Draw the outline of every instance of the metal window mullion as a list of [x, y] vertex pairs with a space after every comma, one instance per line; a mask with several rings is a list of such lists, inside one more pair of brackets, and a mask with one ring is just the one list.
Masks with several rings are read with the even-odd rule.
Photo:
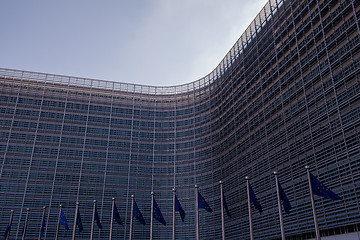
[[[303, 95], [305, 103], [306, 115], [308, 122], [310, 131], [311, 141], [313, 143], [313, 139], [312, 128], [309, 115], [308, 102], [307, 104], [305, 85], [303, 79], [303, 71], [301, 61], [301, 57], [299, 53], [298, 37], [295, 35], [296, 47], [297, 51], [298, 58], [300, 69], [299, 67], [302, 85]], [[294, 30], [295, 34], [296, 34], [296, 26], [294, 20], [294, 18], [292, 18], [292, 22], [291, 20]], [[314, 145], [312, 144], [312, 151], [314, 154], [315, 150]], [[292, 5], [291, 6], [291, 15], [294, 16]], [[309, 14], [311, 14], [311, 12], [308, 5], [306, 7], [308, 10]], [[307, 53], [307, 48], [306, 51]]]
[[[131, 162], [132, 150], [133, 137], [134, 125], [134, 118], [135, 98], [135, 93], [136, 95], [135, 87], [137, 86], [133, 85], [134, 89], [133, 89], [132, 108], [131, 123], [131, 127], [130, 146], [129, 155], [128, 166], [128, 170], [127, 181], [128, 179], [127, 185], [126, 202], [125, 219], [128, 219], [128, 210], [129, 198], [133, 193], [130, 194], [130, 182], [131, 172], [131, 168], [132, 160]], [[127, 221], [125, 221], [124, 226], [124, 240], [128, 239], [127, 234]], [[131, 216], [131, 211], [130, 214]]]
[[79, 173], [78, 189], [77, 191], [76, 202], [79, 202], [79, 198], [81, 182], [83, 168], [84, 160], [84, 154], [85, 152], [87, 135], [89, 118], [90, 111], [90, 107], [92, 95], [92, 89], [93, 91], [92, 84], [93, 86], [93, 81], [91, 81], [89, 98], [88, 103], [87, 115], [86, 120], [85, 127], [85, 131], [83, 144], [82, 151], [81, 161]]
[[65, 118], [67, 105], [69, 96], [70, 79], [67, 84], [67, 90], [66, 95], [65, 104], [63, 112], [63, 116], [61, 124], [61, 128], [59, 140], [58, 149], [57, 153], [55, 166], [54, 170], [53, 179], [50, 197], [48, 209], [48, 212], [46, 221], [45, 234], [44, 239], [46, 239], [47, 230], [50, 217], [52, 201], [53, 199], [55, 185], [56, 177], [58, 166], [60, 153], [61, 145], [64, 129]]
[[0, 178], [2, 178], [2, 175], [6, 159], [7, 153], [9, 146], [11, 135], [13, 129], [13, 125], [15, 120], [16, 111], [18, 106], [19, 96], [20, 98], [20, 93], [22, 86], [22, 84], [24, 76], [24, 72], [22, 72], [22, 76], [20, 80], [20, 83], [18, 87], [17, 97], [16, 102], [14, 107], [14, 111], [12, 117], [11, 123], [9, 131], [8, 140], [7, 138], [6, 146], [3, 158], [3, 161], [1, 167], [0, 174]]
[[41, 115], [43, 104], [46, 86], [47, 83], [46, 78], [43, 84], [43, 87], [41, 99], [41, 104], [39, 110], [39, 112], [37, 118], [36, 126], [35, 135], [32, 145], [32, 150], [30, 158], [29, 165], [27, 172], [26, 182], [25, 183], [24, 190], [21, 207], [19, 217], [17, 229], [15, 238], [17, 239], [18, 237], [19, 232], [20, 228], [21, 218], [23, 210], [28, 187], [30, 174], [32, 165], [35, 148], [36, 144], [36, 140], [38, 132]]
[[[345, 153], [348, 164], [350, 171], [348, 172], [353, 173], [355, 173], [354, 172], [351, 166], [349, 154], [347, 143], [345, 140], [345, 134], [344, 130], [343, 121], [341, 117], [340, 107], [338, 102], [337, 93], [336, 95], [335, 85], [333, 81], [333, 74], [332, 67], [330, 63], [330, 60], [328, 48], [324, 31], [324, 27], [322, 29], [323, 38], [324, 40], [326, 53], [327, 57], [327, 61], [329, 61], [329, 65], [331, 80], [332, 78], [333, 87], [332, 87], [335, 99], [336, 99], [338, 116], [339, 116], [340, 126], [340, 130], [342, 134], [342, 136], [344, 140], [344, 145], [347, 150]], [[359, 24], [357, 20], [357, 17], [356, 12], [354, 8], [353, 1], [351, 1], [354, 12], [354, 17], [359, 33]], [[353, 186], [355, 186], [354, 175], [355, 174], [351, 174], [351, 181]], [[322, 28], [323, 26], [323, 22], [320, 13], [320, 20]], [[340, 186], [342, 185], [341, 182], [342, 179], [339, 175]], [[346, 35], [346, 39], [349, 40], [349, 37], [347, 33]], [[336, 154], [335, 157], [338, 161], [338, 154]], [[332, 133], [331, 135], [331, 139], [334, 140], [333, 135]], [[317, 1], [317, 6], [319, 10], [319, 4]], [[342, 18], [342, 22], [344, 25], [344, 18]], [[328, 114], [327, 113], [329, 121], [331, 119], [330, 118]], [[338, 45], [336, 47], [338, 51], [339, 50]], [[353, 55], [351, 55], [352, 61], [353, 59]], [[337, 169], [338, 168], [340, 166], [336, 165]], [[343, 65], [341, 65], [342, 70], [343, 69]], [[356, 194], [356, 198], [358, 199], [358, 197]]]
[[[109, 146], [111, 132], [112, 116], [113, 107], [114, 101], [114, 89], [115, 85], [114, 83], [112, 84], [111, 101], [110, 105], [109, 124], [108, 129], [107, 144], [105, 162], [104, 171], [103, 190], [101, 198], [100, 215], [100, 219], [102, 218], [103, 214], [103, 212], [105, 197], [106, 181], [108, 164]], [[100, 237], [100, 232], [99, 230], [98, 237]], [[113, 197], [115, 197], [114, 195]], [[112, 212], [111, 214], [113, 214]]]
[[155, 95], [154, 104], [155, 104], [154, 111], [155, 112], [154, 115], [153, 120], [154, 124], [153, 129], [153, 141], [152, 158], [152, 168], [151, 185], [151, 190], [153, 193], [154, 189], [154, 177], [155, 159], [155, 148], [156, 138], [155, 140], [156, 132], [156, 119], [157, 105], [156, 92], [157, 88], [155, 88], [155, 92], [154, 97]]

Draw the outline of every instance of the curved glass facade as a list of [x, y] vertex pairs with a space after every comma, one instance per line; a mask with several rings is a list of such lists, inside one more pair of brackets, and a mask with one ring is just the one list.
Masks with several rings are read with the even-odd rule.
[[[38, 239], [43, 206], [47, 206], [45, 239], [54, 239], [60, 203], [70, 225], [73, 225], [75, 202], [79, 201], [84, 231], [75, 235], [79, 239], [89, 239], [93, 200], [98, 200], [98, 211], [104, 227], [101, 231], [96, 228], [96, 239], [108, 239], [111, 213], [111, 198], [116, 196], [116, 203], [124, 225], [114, 225], [113, 238], [128, 239], [130, 217], [131, 195], [135, 193], [137, 203], [145, 218], [146, 226], [134, 221], [134, 239], [149, 239], [151, 191], [155, 192], [156, 200], [167, 222], [167, 227], [154, 221], [154, 239], [172, 239], [172, 188], [176, 187], [178, 197], [186, 213], [185, 223], [177, 214], [176, 239], [195, 239], [195, 184], [200, 184], [200, 191], [215, 212], [200, 211], [200, 239], [221, 239], [220, 196], [219, 180], [225, 181], [224, 191], [232, 218], [226, 218], [226, 239], [249, 239], [249, 231], [245, 177], [250, 175], [252, 185], [263, 208], [263, 214], [253, 213], [255, 239], [280, 239], [275, 183], [273, 170], [280, 171], [279, 179], [293, 207], [290, 214], [284, 216], [285, 229], [288, 239], [305, 239], [315, 236], [305, 166], [310, 165], [314, 174], [344, 198], [338, 202], [315, 197], [321, 231], [323, 236], [358, 231], [360, 220], [359, 201], [360, 163], [359, 159], [360, 91], [359, 71], [360, 67], [359, 1], [268, 1], [259, 14], [214, 71], [204, 78], [189, 84], [171, 87], [156, 87], [38, 73], [4, 69], [0, 69], [0, 206], [0, 229], [5, 230], [12, 208], [15, 212], [10, 239], [20, 239], [27, 208], [31, 208], [28, 232], [29, 239]], [[60, 229], [60, 239], [70, 239], [72, 232]]]

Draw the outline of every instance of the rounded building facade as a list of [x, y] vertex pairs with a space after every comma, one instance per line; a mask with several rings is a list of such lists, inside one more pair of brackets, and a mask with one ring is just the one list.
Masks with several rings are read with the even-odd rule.
[[[14, 213], [10, 239], [20, 239], [28, 207], [30, 211], [27, 239], [38, 239], [42, 218], [42, 207], [46, 206], [46, 230], [43, 239], [54, 239], [60, 203], [71, 229], [74, 221], [75, 202], [79, 202], [84, 231], [76, 233], [76, 239], [89, 239], [92, 217], [93, 199], [98, 201], [97, 207], [103, 226], [102, 230], [95, 227], [95, 239], [108, 239], [111, 216], [111, 198], [116, 198], [116, 204], [124, 225], [113, 225], [113, 239], [129, 239], [131, 199], [133, 194], [147, 224], [143, 226], [134, 219], [133, 239], [148, 239], [150, 234], [151, 192], [155, 192], [155, 197], [166, 221], [166, 227], [154, 220], [154, 239], [172, 239], [172, 189], [176, 187], [176, 193], [186, 214], [185, 222], [176, 214], [176, 239], [195, 239], [195, 183], [200, 186], [199, 190], [214, 211], [210, 213], [200, 210], [200, 239], [221, 239], [220, 180], [224, 182], [224, 193], [232, 218], [225, 217], [226, 239], [249, 239], [249, 229], [245, 175], [250, 177], [252, 186], [263, 208], [262, 215], [253, 210], [254, 239], [280, 239], [275, 182], [272, 172], [278, 170], [280, 181], [292, 205], [291, 213], [284, 215], [285, 232], [288, 239], [305, 239], [314, 237], [314, 227], [305, 165], [310, 165], [312, 173], [341, 196], [342, 200], [334, 201], [315, 197], [321, 234], [325, 236], [358, 231], [360, 220], [359, 191], [360, 173], [359, 131], [360, 119], [360, 58], [359, 1], [280, 1], [270, 0], [214, 71], [202, 79], [188, 84], [170, 87], [156, 87], [6, 69], [0, 69], [0, 207], [0, 230], [6, 230], [12, 208]], [[60, 228], [59, 239], [70, 239], [73, 232]]]

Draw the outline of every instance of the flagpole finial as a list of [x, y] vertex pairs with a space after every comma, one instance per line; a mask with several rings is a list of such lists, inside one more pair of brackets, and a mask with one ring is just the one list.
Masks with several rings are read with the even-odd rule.
[[98, 202], [96, 201], [98, 200], [93, 200], [94, 203]]
[[156, 194], [152, 191], [151, 194], [152, 195]]
[[131, 198], [135, 198], [135, 195], [133, 194], [132, 193]]
[[12, 209], [11, 212], [12, 213], [15, 211]]
[[30, 210], [30, 208], [29, 208], [26, 209], [28, 213]]
[[113, 196], [112, 201], [115, 201], [115, 198]]
[[46, 209], [46, 206], [43, 206], [43, 209]]
[[61, 208], [64, 206], [61, 204], [58, 206]]
[[199, 188], [199, 185], [195, 184], [195, 188]]
[[309, 170], [307, 169], [310, 169], [310, 167], [311, 166], [307, 165], [306, 164], [305, 169]]
[[76, 201], [76, 205], [79, 205], [81, 203], [77, 202]]
[[250, 177], [246, 176], [245, 179], [245, 180], [249, 181], [247, 180], [250, 180]]
[[223, 180], [222, 182], [220, 179], [219, 184], [223, 184]]
[[174, 187], [172, 190], [172, 192], [176, 192], [176, 188]]
[[273, 172], [274, 175], [278, 175], [279, 173], [276, 171]]

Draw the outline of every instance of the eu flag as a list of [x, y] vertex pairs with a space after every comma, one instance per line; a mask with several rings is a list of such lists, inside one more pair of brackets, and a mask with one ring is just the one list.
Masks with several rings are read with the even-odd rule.
[[42, 221], [41, 228], [40, 233], [41, 231], [41, 236], [44, 236], [45, 232], [46, 223], [45, 220], [45, 216], [44, 214]]
[[102, 229], [102, 226], [99, 215], [98, 214], [97, 208], [95, 205], [95, 216], [94, 217], [96, 222], [99, 229]]
[[141, 224], [144, 225], [146, 224], [142, 214], [139, 209], [136, 203], [136, 201], [134, 201], [134, 208], [133, 212], [134, 211], [133, 213], [136, 219], [138, 219]]
[[322, 183], [313, 175], [310, 173], [311, 184], [314, 195], [315, 194], [319, 196], [333, 200], [338, 200], [342, 199], [342, 198], [328, 188]]
[[182, 221], [183, 222], [184, 222], [185, 216], [186, 214], [181, 205], [176, 195], [175, 196], [175, 211], [178, 211], [180, 214]]
[[59, 222], [61, 224], [65, 227], [66, 230], [70, 230], [69, 229], [65, 215], [63, 211], [62, 212], [62, 208], [61, 210]]
[[153, 215], [154, 219], [155, 219], [164, 225], [166, 225], [166, 221], [165, 220], [157, 203], [155, 200], [155, 198], [152, 200], [154, 201], [153, 205], [154, 203]]
[[252, 202], [257, 210], [258, 210], [261, 215], [262, 212], [262, 207], [260, 203], [257, 199], [253, 190], [250, 183], [249, 184], [250, 200], [250, 202]]
[[285, 193], [285, 192], [281, 186], [279, 182], [278, 184], [279, 188], [279, 192], [280, 198], [283, 204], [285, 212], [288, 214], [290, 213], [291, 205]]
[[212, 213], [212, 210], [200, 193], [199, 191], [198, 194], [198, 208], [200, 209], [202, 208], [211, 213]]
[[123, 224], [120, 217], [119, 213], [116, 206], [115, 201], [114, 203], [113, 218], [118, 224], [123, 225]]
[[10, 222], [7, 226], [4, 236], [4, 240], [6, 240], [10, 232], [11, 228], [11, 224]]
[[230, 217], [231, 219], [231, 215], [228, 208], [226, 200], [224, 194], [223, 197], [223, 202], [225, 210], [225, 211], [229, 218]]
[[77, 220], [76, 224], [79, 228], [79, 232], [82, 232], [83, 230], [83, 226], [80, 214], [80, 212], [78, 209], [77, 216]]

